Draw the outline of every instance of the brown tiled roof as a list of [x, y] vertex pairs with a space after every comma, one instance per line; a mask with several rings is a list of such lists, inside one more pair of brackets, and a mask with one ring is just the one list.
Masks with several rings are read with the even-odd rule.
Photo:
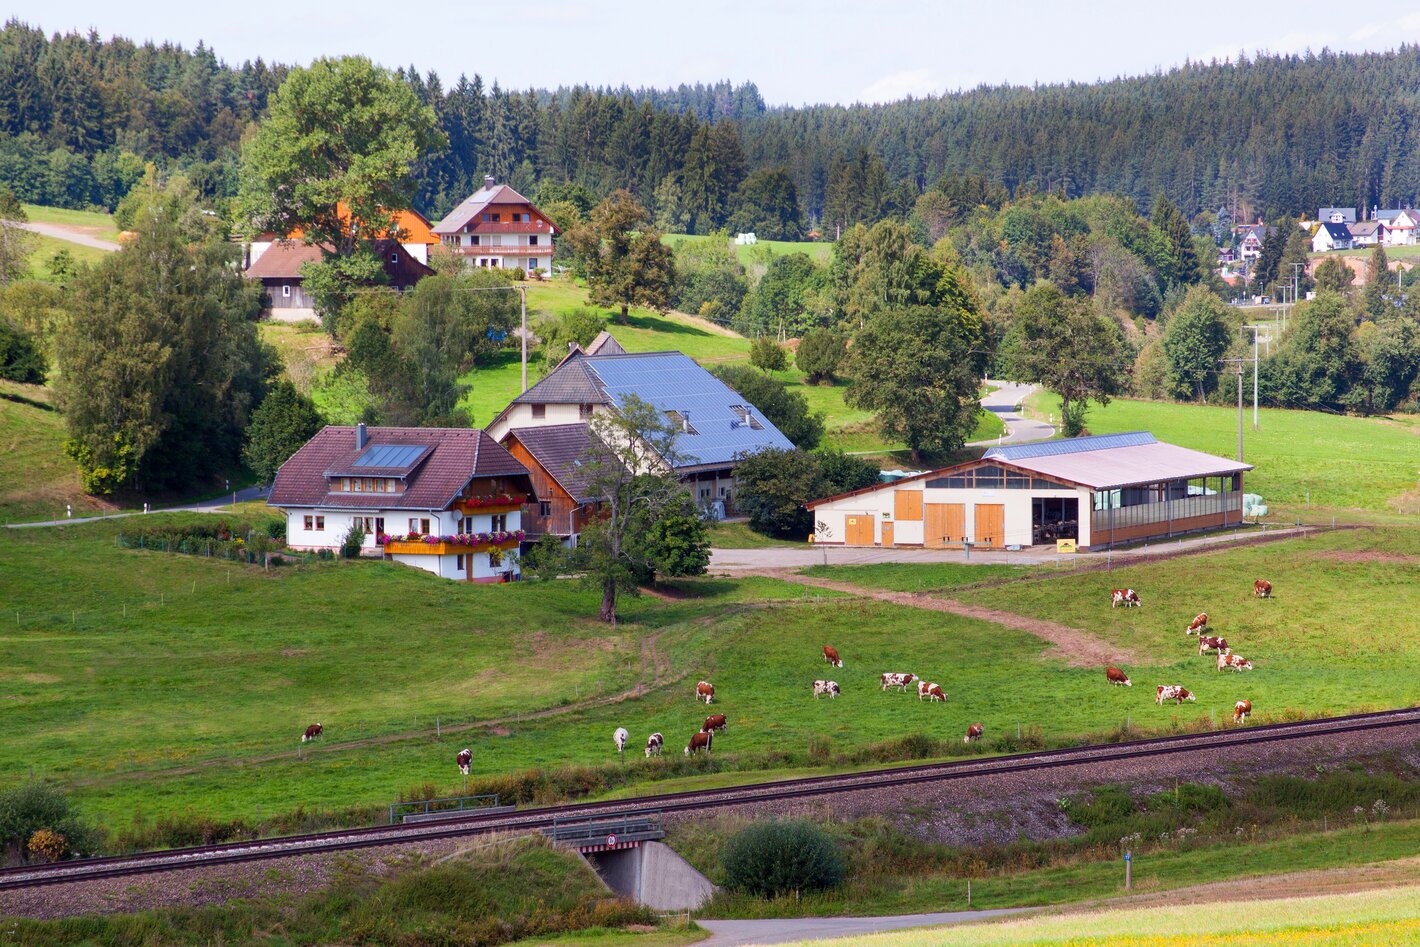
[[512, 428], [504, 438], [515, 437], [559, 485], [577, 502], [587, 502], [599, 498], [588, 495], [588, 474], [582, 462], [595, 438], [587, 423]]
[[597, 376], [582, 358], [569, 358], [525, 392], [514, 399], [512, 403], [591, 404], [610, 404], [610, 400]]
[[[277, 240], [244, 272], [247, 277], [255, 279], [301, 279], [301, 267], [307, 262], [319, 262], [322, 258], [322, 247], [286, 240]], [[431, 268], [415, 259], [402, 245], [390, 240], [373, 240], [373, 250], [379, 257], [387, 275], [393, 285], [406, 287], [435, 272]], [[399, 258], [391, 262], [391, 254]]]
[[[491, 188], [481, 188], [462, 202], [457, 207], [431, 228], [432, 233], [436, 235], [456, 233], [471, 221], [475, 221], [486, 208], [496, 205], [525, 205], [543, 216], [528, 199], [506, 184], [496, 184]], [[556, 233], [556, 226], [549, 226], [551, 232]]]
[[[406, 489], [400, 494], [355, 494], [330, 492], [327, 472], [347, 469], [363, 451], [356, 448], [356, 428], [347, 426], [327, 426], [283, 464], [276, 476], [268, 503], [280, 507], [305, 507], [446, 510], [471, 479], [490, 477], [517, 477], [524, 492], [533, 492], [526, 468], [482, 430], [458, 428], [367, 428], [366, 450], [375, 445], [417, 445], [431, 448], [406, 476]], [[376, 468], [361, 469], [362, 476], [390, 476]]]

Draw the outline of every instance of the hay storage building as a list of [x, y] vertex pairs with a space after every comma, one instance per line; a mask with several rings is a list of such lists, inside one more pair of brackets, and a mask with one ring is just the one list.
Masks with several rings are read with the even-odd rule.
[[836, 496], [815, 500], [806, 505], [815, 516], [815, 543], [860, 546], [951, 548], [967, 543], [986, 548], [1024, 547], [1072, 538], [1084, 550], [1235, 525], [1242, 521], [1243, 473], [1252, 466], [1155, 440], [1147, 431], [990, 448], [981, 459]]

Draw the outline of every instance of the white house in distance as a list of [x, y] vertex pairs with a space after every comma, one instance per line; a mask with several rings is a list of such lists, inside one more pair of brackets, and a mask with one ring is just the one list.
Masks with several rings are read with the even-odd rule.
[[1372, 218], [1385, 224], [1385, 245], [1391, 246], [1412, 245], [1416, 243], [1417, 226], [1420, 226], [1420, 211], [1408, 209], [1375, 209]]
[[521, 268], [528, 272], [551, 269], [555, 237], [558, 232], [552, 222], [525, 197], [507, 185], [498, 185], [492, 175], [484, 178], [484, 186], [464, 201], [432, 228], [432, 232], [442, 243], [477, 266], [495, 268]]
[[328, 425], [284, 463], [277, 473], [268, 502], [286, 515], [288, 545], [298, 550], [337, 550], [357, 522], [365, 532], [364, 550], [451, 579], [497, 583], [517, 578], [523, 503], [536, 500], [528, 470], [482, 430], [449, 428], [370, 428]]
[[1312, 252], [1322, 252], [1348, 249], [1352, 248], [1352, 235], [1346, 223], [1322, 221], [1318, 226], [1312, 238]]
[[892, 547], [959, 548], [966, 542], [985, 548], [1025, 547], [1073, 538], [1082, 550], [1235, 525], [1242, 521], [1243, 473], [1252, 466], [1155, 440], [1147, 431], [990, 448], [981, 459], [806, 503], [815, 518], [815, 544]]

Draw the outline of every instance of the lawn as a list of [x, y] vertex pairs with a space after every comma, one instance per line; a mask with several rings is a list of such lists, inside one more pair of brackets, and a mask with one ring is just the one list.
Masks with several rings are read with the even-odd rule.
[[[408, 786], [428, 781], [444, 794], [461, 790], [451, 757], [464, 745], [473, 748], [475, 776], [524, 767], [609, 762], [613, 728], [626, 725], [638, 746], [652, 729], [662, 731], [673, 754], [707, 711], [689, 698], [695, 679], [717, 683], [716, 704], [733, 722], [716, 753], [803, 751], [812, 738], [823, 751], [842, 752], [918, 732], [947, 739], [978, 719], [987, 724], [988, 742], [1018, 723], [1039, 724], [1050, 741], [1110, 730], [1131, 715], [1138, 727], [1194, 726], [1248, 695], [1261, 721], [1292, 707], [1314, 712], [1415, 703], [1418, 642], [1399, 634], [1420, 606], [1413, 562], [1337, 562], [1329, 555], [1372, 547], [1407, 555], [1420, 554], [1420, 540], [1403, 531], [1341, 533], [1099, 575], [1033, 579], [997, 589], [958, 589], [958, 597], [1068, 623], [1137, 650], [1139, 691], [1102, 687], [1098, 668], [1076, 668], [1043, 654], [1039, 638], [992, 624], [762, 579], [691, 581], [670, 597], [629, 599], [617, 629], [595, 623], [595, 593], [577, 583], [472, 586], [447, 583], [406, 567], [374, 562], [313, 564], [266, 573], [217, 561], [116, 548], [112, 539], [124, 520], [55, 530], [0, 533], [0, 572], [17, 622], [0, 636], [0, 685], [13, 735], [0, 753], [0, 783], [34, 772], [70, 786], [83, 808], [114, 825], [140, 812], [199, 812], [226, 817], [386, 802]], [[1220, 675], [1195, 655], [1181, 628], [1201, 606], [1259, 667], [1249, 676]], [[878, 690], [883, 670], [909, 670], [942, 683], [951, 698], [943, 707]], [[808, 684], [825, 673], [819, 648], [827, 641], [843, 652], [842, 699], [814, 702]], [[1195, 706], [1156, 708], [1148, 684], [1184, 682], [1200, 696]], [[1100, 592], [1123, 582], [1141, 590], [1145, 608], [1110, 613]], [[1249, 600], [1240, 579], [1257, 573], [1272, 577], [1280, 597], [1271, 603]], [[298, 759], [296, 735], [315, 720], [326, 725], [326, 744]], [[585, 702], [637, 688], [631, 698], [607, 706]], [[570, 713], [544, 720], [525, 715], [570, 704]], [[662, 667], [653, 674], [645, 656], [653, 645]], [[1314, 647], [1323, 630], [1333, 646]]]
[[50, 267], [53, 257], [61, 250], [67, 250], [78, 263], [92, 265], [104, 258], [110, 251], [90, 247], [42, 234], [32, 233], [35, 243], [35, 248], [30, 257], [31, 274], [36, 279], [50, 282], [53, 278]]
[[879, 563], [855, 566], [815, 565], [802, 571], [807, 575], [851, 583], [862, 587], [907, 592], [928, 592], [959, 589], [966, 586], [1028, 576], [1032, 570], [1018, 566], [971, 564], [964, 563]]
[[[829, 241], [809, 241], [799, 242], [789, 241], [759, 240], [753, 245], [734, 245], [729, 238], [742, 264], [747, 265], [755, 259], [757, 254], [780, 255], [791, 253], [804, 253], [819, 264], [826, 264], [831, 258], [833, 243]], [[662, 237], [663, 241], [674, 248], [679, 242], [692, 243], [708, 241], [716, 238], [706, 235], [667, 234]]]
[[73, 228], [95, 238], [117, 242], [119, 230], [111, 214], [29, 204], [23, 204], [24, 209], [31, 222], [52, 224]]
[[[1420, 476], [1420, 436], [1416, 428], [1381, 419], [1339, 416], [1316, 412], [1276, 409], [1261, 409], [1259, 431], [1252, 431], [1250, 405], [1244, 419], [1244, 460], [1257, 467], [1244, 478], [1247, 491], [1261, 494], [1271, 506], [1310, 506], [1385, 512], [1403, 492], [1414, 489]], [[1237, 413], [1235, 408], [1117, 399], [1104, 408], [1092, 404], [1086, 421], [1090, 433], [1101, 434], [1148, 429], [1161, 440], [1231, 458], [1236, 457]], [[1040, 392], [1030, 398], [1030, 408], [1041, 415], [1059, 412], [1058, 398]]]
[[726, 549], [793, 548], [807, 548], [807, 543], [780, 539], [764, 535], [751, 529], [747, 522], [738, 520], [713, 523], [709, 524], [709, 534], [712, 547]]
[[51, 389], [0, 380], [0, 523], [64, 517], [66, 504], [72, 504], [76, 515], [109, 511], [113, 506], [84, 494], [77, 467], [62, 451], [67, 436], [63, 416], [53, 408]]

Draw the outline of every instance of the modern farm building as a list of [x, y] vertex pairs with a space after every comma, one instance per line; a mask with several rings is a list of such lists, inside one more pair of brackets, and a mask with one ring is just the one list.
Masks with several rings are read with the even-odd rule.
[[1243, 474], [1252, 466], [1155, 440], [1147, 431], [990, 448], [981, 459], [807, 503], [815, 518], [815, 543], [857, 546], [960, 547], [965, 541], [986, 548], [1022, 547], [1072, 538], [1081, 550], [1217, 528], [1242, 522]]

